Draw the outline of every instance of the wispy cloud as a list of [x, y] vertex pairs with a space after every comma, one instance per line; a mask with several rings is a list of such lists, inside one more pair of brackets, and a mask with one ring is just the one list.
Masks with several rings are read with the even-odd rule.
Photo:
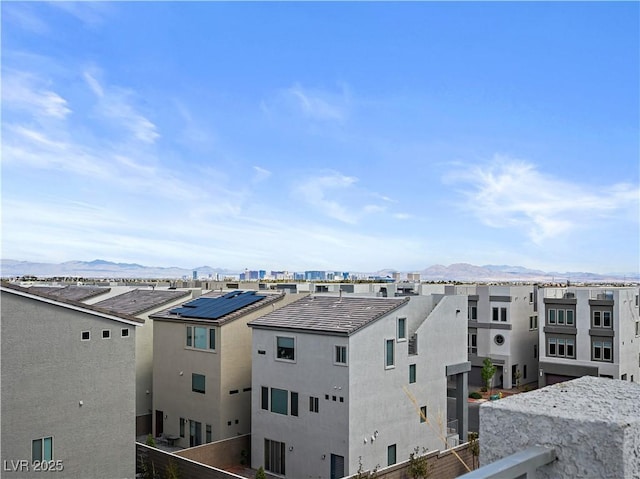
[[322, 176], [307, 179], [301, 183], [295, 188], [295, 192], [301, 196], [307, 203], [325, 215], [345, 223], [354, 224], [357, 222], [357, 217], [354, 213], [354, 208], [345, 207], [332, 197], [335, 192], [341, 190], [348, 189], [357, 182], [357, 178], [340, 174], [341, 173], [333, 172]]
[[270, 177], [272, 173], [268, 170], [259, 166], [253, 166], [254, 174], [252, 181], [252, 182], [256, 183], [264, 181]]
[[533, 163], [497, 156], [490, 163], [450, 172], [445, 178], [445, 182], [465, 185], [467, 189], [460, 192], [467, 198], [463, 206], [486, 225], [498, 228], [515, 227], [523, 230], [533, 242], [540, 244], [545, 241], [576, 230], [597, 227], [597, 222], [605, 218], [623, 214], [629, 208], [637, 209], [640, 202], [640, 189], [637, 184], [621, 183], [594, 187], [579, 184], [541, 172]]
[[44, 34], [49, 33], [50, 29], [48, 25], [33, 11], [33, 5], [30, 5], [31, 2], [3, 2], [2, 9], [3, 22], [9, 22], [14, 25], [17, 25], [26, 30], [32, 33], [39, 34]]
[[44, 81], [31, 74], [23, 72], [9, 70], [4, 72], [2, 88], [2, 102], [5, 107], [23, 111], [34, 117], [40, 118], [45, 117], [51, 117], [59, 119], [64, 119], [71, 111], [66, 100], [61, 96], [49, 88]]
[[67, 13], [87, 26], [93, 26], [101, 24], [105, 17], [113, 6], [106, 2], [71, 1], [71, 2], [51, 1], [49, 5]]
[[82, 74], [89, 87], [98, 99], [98, 103], [97, 112], [110, 120], [116, 125], [123, 125], [131, 132], [136, 139], [146, 143], [153, 143], [160, 137], [156, 125], [136, 110], [132, 104], [134, 95], [132, 91], [123, 88], [111, 86], [106, 88], [99, 82], [94, 72], [86, 71]]
[[348, 87], [344, 84], [336, 91], [307, 88], [297, 83], [280, 91], [270, 100], [262, 101], [260, 106], [264, 113], [271, 117], [276, 113], [292, 115], [314, 121], [325, 122], [336, 122], [341, 123], [347, 120], [351, 104], [351, 96]]

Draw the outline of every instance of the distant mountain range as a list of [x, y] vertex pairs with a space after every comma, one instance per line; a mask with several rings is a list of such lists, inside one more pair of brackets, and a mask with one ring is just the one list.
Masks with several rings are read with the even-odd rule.
[[[1, 259], [0, 264], [0, 274], [3, 278], [20, 277], [29, 275], [41, 278], [62, 277], [105, 278], [159, 278], [168, 279], [191, 278], [194, 270], [198, 272], [198, 277], [223, 277], [240, 274], [241, 270], [233, 270], [203, 266], [190, 269], [175, 267], [151, 267], [133, 263], [116, 263], [98, 259], [90, 262], [72, 261], [57, 264], [49, 263], [40, 263], [7, 259]], [[507, 282], [507, 281], [554, 282], [636, 282], [640, 281], [640, 273], [620, 273], [600, 274], [585, 272], [547, 272], [525, 268], [520, 266], [498, 265], [490, 265], [478, 266], [465, 263], [446, 265], [434, 265], [420, 271], [421, 280], [426, 281]], [[363, 273], [351, 272], [359, 275], [386, 276], [397, 270], [386, 269], [377, 272]]]

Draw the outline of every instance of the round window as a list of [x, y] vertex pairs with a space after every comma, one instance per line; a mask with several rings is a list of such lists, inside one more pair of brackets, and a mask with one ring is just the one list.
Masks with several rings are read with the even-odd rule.
[[503, 336], [499, 334], [494, 337], [494, 340], [497, 345], [502, 345], [504, 342], [505, 341], [504, 336]]

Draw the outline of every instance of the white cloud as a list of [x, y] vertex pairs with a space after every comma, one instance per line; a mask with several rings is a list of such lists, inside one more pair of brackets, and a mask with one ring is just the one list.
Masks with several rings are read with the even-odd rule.
[[357, 218], [353, 206], [350, 208], [342, 206], [338, 201], [332, 198], [332, 193], [338, 190], [348, 189], [357, 182], [357, 178], [344, 175], [334, 172], [326, 175], [307, 179], [295, 188], [295, 192], [298, 194], [310, 205], [327, 216], [349, 224], [356, 224]]
[[24, 111], [37, 118], [49, 117], [57, 119], [64, 119], [71, 111], [66, 100], [61, 96], [55, 92], [47, 88], [44, 81], [31, 74], [23, 72], [12, 71], [4, 72], [2, 83], [2, 103], [8, 108]]
[[253, 166], [254, 174], [252, 181], [255, 183], [261, 182], [267, 179], [272, 175], [271, 171], [268, 170], [264, 168], [257, 166]]
[[452, 172], [445, 177], [445, 182], [466, 184], [467, 189], [462, 192], [467, 199], [463, 207], [477, 216], [479, 220], [487, 225], [498, 228], [513, 227], [524, 230], [531, 240], [537, 244], [580, 229], [596, 228], [599, 219], [622, 213], [630, 207], [638, 207], [640, 192], [639, 186], [625, 183], [593, 187], [578, 184], [540, 172], [535, 165], [524, 161], [497, 156], [490, 163]]
[[301, 117], [313, 121], [342, 123], [347, 119], [351, 104], [349, 89], [343, 85], [340, 90], [336, 92], [327, 90], [306, 88], [297, 83], [292, 86], [278, 92], [276, 96], [269, 100], [263, 100], [260, 104], [260, 108], [266, 116], [272, 119], [279, 113], [283, 115]]
[[134, 95], [132, 91], [117, 87], [109, 87], [105, 88], [98, 80], [95, 73], [85, 71], [83, 75], [89, 87], [94, 93], [98, 99], [97, 111], [104, 117], [112, 121], [114, 125], [121, 125], [127, 128], [137, 140], [147, 143], [154, 143], [160, 136], [154, 123], [138, 112], [132, 105]]
[[[33, 11], [33, 5], [30, 5], [31, 2], [3, 2], [2, 7], [2, 16], [3, 23], [10, 23], [13, 25], [18, 25], [22, 28], [30, 32], [38, 34], [47, 34], [50, 30], [49, 26], [37, 15]], [[38, 5], [34, 2], [32, 3]]]

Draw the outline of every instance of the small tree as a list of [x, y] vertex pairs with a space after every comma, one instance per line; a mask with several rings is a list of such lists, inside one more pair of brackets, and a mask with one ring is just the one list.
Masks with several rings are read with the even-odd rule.
[[180, 479], [180, 473], [179, 468], [176, 462], [172, 459], [170, 459], [165, 468], [165, 479]]
[[156, 443], [154, 437], [151, 435], [153, 434], [148, 434], [146, 441], [146, 445], [152, 447], [156, 447]]
[[469, 448], [472, 454], [473, 465], [473, 469], [476, 469], [477, 465], [477, 459], [479, 455], [479, 447], [478, 432], [469, 432], [468, 434]]
[[430, 474], [430, 469], [426, 455], [427, 449], [423, 448], [421, 456], [419, 451], [419, 447], [415, 446], [414, 452], [410, 453], [409, 458], [409, 462], [407, 470], [409, 475], [412, 479], [427, 479]]
[[492, 362], [490, 358], [485, 358], [481, 372], [481, 376], [484, 383], [489, 391], [489, 394], [491, 394], [492, 380], [497, 370], [496, 366]]
[[260, 466], [257, 471], [255, 478], [256, 479], [266, 479], [266, 477], [264, 469], [262, 466]]

